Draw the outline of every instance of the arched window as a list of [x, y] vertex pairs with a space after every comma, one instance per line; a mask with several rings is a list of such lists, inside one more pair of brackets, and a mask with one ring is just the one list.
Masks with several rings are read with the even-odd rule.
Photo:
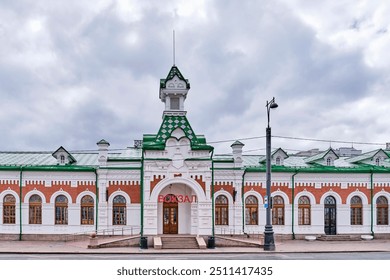
[[332, 158], [330, 157], [329, 156], [326, 160], [327, 166], [332, 166]]
[[272, 224], [275, 225], [284, 225], [284, 201], [282, 197], [278, 195], [272, 198]]
[[90, 225], [94, 224], [94, 202], [93, 198], [89, 195], [86, 195], [82, 197], [81, 202], [81, 224], [86, 225]]
[[60, 157], [60, 162], [61, 164], [65, 164], [65, 157], [66, 156], [62, 155]]
[[42, 200], [40, 196], [35, 194], [31, 196], [29, 200], [29, 224], [42, 224]]
[[351, 206], [351, 225], [362, 225], [362, 202], [361, 198], [358, 196], [353, 196], [351, 199], [350, 208]]
[[327, 205], [336, 206], [336, 201], [334, 197], [332, 196], [327, 196], [325, 199], [324, 204]]
[[310, 225], [311, 223], [311, 210], [310, 199], [306, 196], [301, 196], [298, 201], [298, 224], [301, 225]]
[[384, 196], [379, 196], [376, 201], [377, 213], [377, 225], [388, 225], [389, 223], [388, 217], [389, 209], [388, 201], [386, 197]]
[[6, 224], [15, 224], [16, 219], [15, 218], [16, 208], [15, 203], [16, 205], [16, 200], [14, 196], [10, 194], [9, 194], [5, 196], [3, 200], [3, 223]]
[[118, 195], [114, 197], [113, 202], [113, 225], [126, 225], [126, 201], [125, 197], [121, 195]]
[[245, 199], [245, 221], [246, 225], [258, 225], [258, 200], [255, 196], [251, 195]]
[[279, 157], [277, 157], [275, 161], [276, 165], [280, 166], [281, 164], [281, 158]]
[[381, 164], [381, 158], [379, 157], [378, 156], [375, 160], [376, 166], [380, 166]]
[[55, 224], [68, 224], [68, 199], [63, 195], [58, 195], [55, 200]]
[[228, 225], [228, 201], [227, 197], [223, 195], [219, 195], [215, 200], [215, 224], [218, 225]]

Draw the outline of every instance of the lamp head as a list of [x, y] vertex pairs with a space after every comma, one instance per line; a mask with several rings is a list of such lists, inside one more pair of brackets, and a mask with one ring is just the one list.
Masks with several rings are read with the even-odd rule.
[[278, 104], [274, 102], [270, 104], [270, 108], [273, 109], [277, 108], [278, 106]]

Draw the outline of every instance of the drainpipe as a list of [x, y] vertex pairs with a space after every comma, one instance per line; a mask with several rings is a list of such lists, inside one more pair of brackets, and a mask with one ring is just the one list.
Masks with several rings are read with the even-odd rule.
[[141, 154], [141, 176], [140, 184], [141, 194], [140, 192], [141, 207], [140, 211], [141, 215], [141, 228], [140, 232], [141, 238], [143, 237], [144, 223], [144, 151], [142, 147]]
[[20, 169], [19, 186], [19, 241], [22, 241], [22, 180], [23, 166], [21, 166]]
[[242, 207], [242, 230], [244, 234], [246, 234], [245, 231], [245, 212], [244, 195], [245, 177], [244, 179], [246, 172], [246, 170], [245, 169], [244, 172], [242, 176], [242, 186], [241, 191]]
[[212, 150], [211, 158], [212, 164], [212, 182], [211, 186], [212, 198], [212, 237], [215, 238], [215, 215], [214, 210], [215, 212], [214, 199], [214, 165], [213, 156], [214, 150]]
[[373, 181], [373, 169], [371, 169], [370, 174], [370, 188], [371, 204], [371, 234], [374, 238], [373, 221], [373, 209], [374, 211], [373, 206], [373, 186], [374, 188]]
[[98, 171], [97, 173], [98, 168], [97, 167], [94, 171], [95, 175], [95, 190], [96, 194], [95, 205], [96, 203], [95, 210], [95, 217], [96, 215], [95, 224], [95, 231], [97, 234], [98, 228], [98, 209], [99, 195], [98, 178]]
[[294, 174], [292, 176], [292, 239], [295, 240], [294, 223], [294, 213], [295, 197], [295, 176], [297, 175], [298, 171], [296, 170]]

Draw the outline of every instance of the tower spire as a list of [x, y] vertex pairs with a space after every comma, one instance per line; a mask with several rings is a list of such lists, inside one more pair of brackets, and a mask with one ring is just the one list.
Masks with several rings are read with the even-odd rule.
[[175, 30], [173, 30], [173, 66], [175, 66]]

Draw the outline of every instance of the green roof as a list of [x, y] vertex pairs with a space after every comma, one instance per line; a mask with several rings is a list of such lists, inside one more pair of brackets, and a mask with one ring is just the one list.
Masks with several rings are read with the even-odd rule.
[[311, 163], [324, 158], [327, 154], [332, 153], [337, 157], [335, 158], [339, 158], [337, 154], [336, 154], [332, 148], [329, 148], [329, 149], [316, 155], [309, 157], [305, 159], [305, 162], [310, 163]]
[[165, 149], [166, 140], [170, 138], [172, 133], [175, 129], [180, 128], [184, 133], [186, 137], [190, 140], [191, 144], [191, 148], [194, 150], [213, 150], [213, 147], [206, 144], [206, 138], [202, 135], [196, 135], [189, 123], [186, 116], [177, 116], [165, 115], [163, 121], [157, 134], [156, 135], [150, 134], [145, 134], [143, 140], [143, 149], [154, 149], [161, 150]]
[[362, 161], [371, 159], [376, 155], [381, 152], [383, 152], [384, 156], [385, 154], [388, 159], [389, 155], [381, 149], [378, 149], [376, 150], [362, 154], [358, 156], [353, 157], [349, 159], [348, 158], [348, 162], [353, 163], [360, 162]]
[[160, 89], [162, 88], [166, 88], [166, 82], [173, 79], [176, 76], [181, 80], [185, 82], [186, 84], [186, 88], [189, 89], [190, 89], [190, 84], [188, 80], [184, 78], [184, 77], [181, 73], [177, 66], [174, 65], [170, 70], [166, 78], [164, 79], [160, 79]]

